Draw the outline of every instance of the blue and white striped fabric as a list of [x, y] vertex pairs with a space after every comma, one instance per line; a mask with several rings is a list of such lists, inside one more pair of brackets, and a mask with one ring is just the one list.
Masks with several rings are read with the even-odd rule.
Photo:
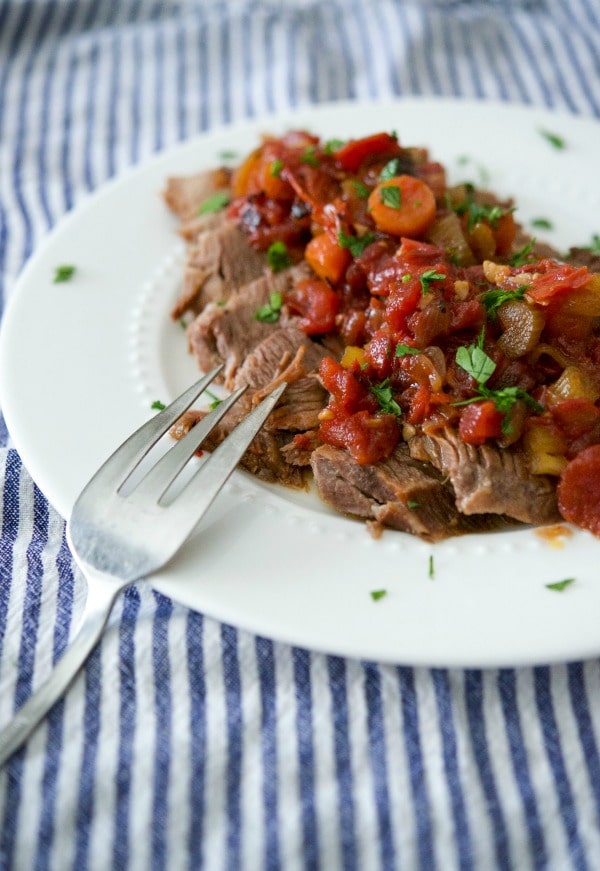
[[[600, 664], [596, 661], [520, 670], [456, 671], [397, 668], [316, 654], [253, 636], [194, 613], [145, 588], [132, 588], [121, 598], [101, 644], [72, 689], [0, 775], [0, 869], [26, 869], [249, 869], [594, 869], [600, 867]], [[58, 219], [106, 179], [179, 140], [225, 122], [329, 100], [423, 94], [502, 99], [600, 117], [600, 8], [596, 0], [490, 0], [419, 2], [388, 0], [0, 0], [0, 306], [8, 299], [23, 263]], [[31, 481], [0, 417], [0, 723], [5, 723], [57, 660], [81, 611], [86, 587], [67, 550], [63, 522]]]

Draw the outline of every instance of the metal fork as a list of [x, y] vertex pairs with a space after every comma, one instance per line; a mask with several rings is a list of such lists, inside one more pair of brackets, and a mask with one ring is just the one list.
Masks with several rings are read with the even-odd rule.
[[[242, 387], [221, 402], [166, 453], [134, 484], [131, 478], [133, 472], [156, 443], [211, 383], [221, 370], [219, 366], [188, 389], [159, 414], [140, 427], [110, 456], [85, 487], [75, 503], [67, 528], [67, 535], [71, 549], [88, 582], [87, 598], [78, 632], [48, 678], [19, 710], [6, 728], [0, 732], [0, 766], [26, 741], [45, 715], [63, 695], [99, 640], [118, 594], [126, 587], [164, 566], [177, 552], [201, 519], [225, 483], [285, 389], [285, 382], [264, 398], [199, 467], [180, 493], [170, 500], [167, 491], [207, 436], [247, 388]], [[123, 485], [131, 483], [130, 493]]]

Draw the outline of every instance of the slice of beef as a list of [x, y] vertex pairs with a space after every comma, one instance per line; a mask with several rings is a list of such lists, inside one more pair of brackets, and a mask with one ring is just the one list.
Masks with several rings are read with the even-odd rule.
[[181, 223], [177, 231], [182, 238], [188, 243], [198, 242], [200, 236], [205, 232], [217, 229], [227, 221], [226, 213], [221, 211], [200, 215], [196, 215], [192, 218]]
[[219, 191], [228, 191], [231, 178], [231, 171], [223, 167], [204, 171], [187, 176], [168, 177], [163, 195], [167, 205], [182, 221], [186, 221], [198, 214], [198, 209], [207, 198]]
[[315, 449], [310, 460], [319, 495], [331, 506], [344, 514], [376, 521], [380, 524], [416, 535], [428, 541], [435, 541], [466, 532], [495, 528], [504, 523], [499, 518], [481, 517], [476, 519], [463, 517], [456, 508], [452, 489], [432, 466], [412, 459], [404, 446], [399, 446], [388, 460], [372, 465], [360, 465], [345, 450], [328, 445], [323, 445]]
[[[304, 477], [302, 469], [287, 462], [282, 450], [289, 440], [289, 435], [279, 432], [273, 432], [263, 428], [253, 440], [240, 461], [240, 466], [260, 479], [269, 483], [276, 483], [287, 487], [300, 488], [304, 486]], [[230, 409], [221, 421], [211, 432], [201, 445], [203, 450], [212, 451], [225, 439], [236, 425], [253, 409], [252, 395], [246, 394]], [[208, 412], [194, 409], [186, 412], [171, 428], [170, 435], [177, 440], [183, 438], [192, 427], [205, 417]]]
[[305, 432], [297, 433], [288, 444], [287, 444], [280, 450], [286, 462], [291, 465], [306, 468], [310, 466], [311, 458], [314, 450], [321, 445], [320, 439], [315, 429]]
[[[284, 293], [292, 287], [299, 273], [297, 269], [293, 268], [277, 274], [269, 272], [243, 286], [240, 290], [231, 294], [224, 305], [209, 303], [190, 325], [187, 332], [190, 350], [195, 356], [201, 369], [207, 371], [222, 362], [226, 363], [223, 378], [228, 389], [232, 387], [238, 369], [257, 345], [280, 328], [279, 323], [267, 323], [256, 319], [256, 310], [268, 303], [273, 292]], [[262, 387], [272, 379], [268, 376], [265, 381], [251, 382], [246, 375], [243, 383], [256, 387]], [[275, 365], [282, 359], [280, 354]]]
[[318, 368], [322, 359], [327, 353], [320, 345], [312, 340], [296, 327], [295, 320], [291, 320], [275, 326], [260, 344], [255, 347], [254, 352], [245, 359], [243, 364], [238, 371], [235, 378], [235, 387], [245, 383], [254, 388], [261, 388], [273, 381], [282, 369], [282, 360], [292, 360], [301, 345], [306, 349], [301, 363], [305, 374], [314, 373]]
[[265, 255], [251, 247], [245, 235], [234, 222], [223, 217], [217, 226], [200, 234], [195, 243], [189, 246], [181, 291], [171, 314], [176, 320], [189, 310], [198, 314], [208, 303], [226, 299], [236, 289], [259, 277], [266, 269]]
[[573, 247], [569, 249], [566, 261], [570, 264], [578, 267], [583, 266], [588, 268], [590, 272], [596, 273], [600, 273], [600, 253], [592, 251], [588, 248]]
[[558, 521], [560, 517], [557, 506], [555, 487], [550, 478], [540, 475], [533, 475], [529, 471], [525, 454], [516, 447], [501, 449], [490, 444], [475, 446], [465, 444], [454, 429], [445, 429], [414, 436], [409, 443], [410, 455], [416, 459], [432, 463], [451, 483], [455, 493], [457, 509], [462, 513], [469, 515], [487, 513], [506, 515], [524, 523], [540, 525]]

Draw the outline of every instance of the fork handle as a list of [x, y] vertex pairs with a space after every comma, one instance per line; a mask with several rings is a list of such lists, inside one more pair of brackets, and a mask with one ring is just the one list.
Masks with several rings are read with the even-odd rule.
[[88, 585], [87, 597], [81, 621], [77, 633], [47, 679], [20, 708], [9, 723], [0, 733], [0, 767], [24, 744], [37, 725], [63, 695], [82, 667], [99, 640], [117, 596], [128, 583], [95, 571], [86, 566], [85, 572], [89, 579], [93, 573], [93, 585]]

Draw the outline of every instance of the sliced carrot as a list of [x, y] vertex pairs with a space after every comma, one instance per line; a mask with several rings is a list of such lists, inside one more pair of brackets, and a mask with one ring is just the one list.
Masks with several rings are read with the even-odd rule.
[[382, 182], [372, 191], [368, 201], [369, 210], [378, 229], [396, 236], [418, 237], [422, 235], [435, 218], [436, 206], [434, 194], [427, 184], [420, 179], [407, 175], [401, 175]]

